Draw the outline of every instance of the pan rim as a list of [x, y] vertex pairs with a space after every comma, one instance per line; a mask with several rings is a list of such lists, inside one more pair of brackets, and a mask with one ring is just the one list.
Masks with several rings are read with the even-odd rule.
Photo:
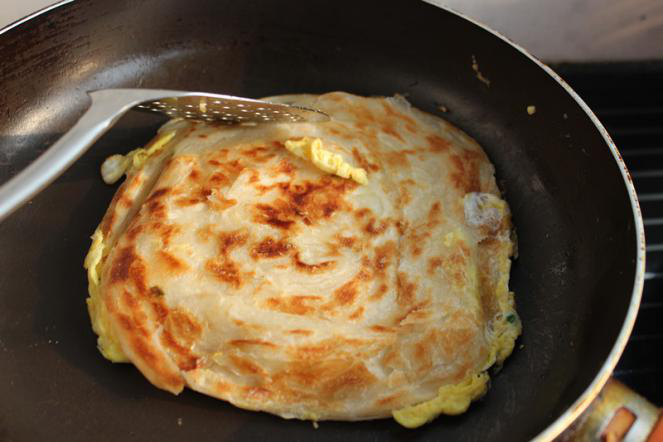
[[44, 7], [22, 18], [16, 20], [1, 28], [0, 29], [0, 36], [6, 33], [12, 29], [19, 26], [28, 21], [39, 16], [59, 7], [75, 1], [76, 0], [59, 0], [59, 1], [50, 5]]
[[[537, 442], [550, 441], [559, 435], [574, 422], [600, 392], [610, 377], [625, 348], [634, 326], [641, 300], [645, 277], [645, 265], [646, 255], [644, 225], [636, 191], [629, 172], [621, 155], [606, 129], [586, 103], [556, 72], [525, 49], [499, 32], [476, 20], [441, 3], [441, 0], [419, 0], [455, 15], [479, 27], [505, 42], [525, 56], [551, 77], [567, 92], [586, 114], [602, 136], [619, 169], [630, 200], [636, 235], [636, 252], [635, 273], [630, 303], [620, 331], [609, 354], [593, 380], [585, 390], [564, 413], [531, 440]], [[61, 0], [0, 28], [0, 36], [29, 21], [50, 11], [75, 1], [76, 0]]]
[[620, 331], [608, 356], [591, 383], [569, 408], [552, 423], [531, 440], [536, 442], [551, 441], [558, 436], [576, 420], [600, 392], [610, 377], [626, 346], [634, 326], [641, 300], [645, 276], [646, 247], [645, 242], [644, 225], [637, 194], [630, 175], [625, 163], [614, 142], [605, 128], [598, 118], [581, 97], [555, 71], [524, 48], [490, 27], [476, 20], [441, 3], [441, 0], [419, 0], [453, 14], [481, 28], [497, 37], [527, 57], [552, 78], [567, 92], [586, 114], [602, 136], [614, 159], [621, 173], [623, 182], [629, 195], [635, 228], [636, 242], [636, 251], [635, 274], [630, 303]]

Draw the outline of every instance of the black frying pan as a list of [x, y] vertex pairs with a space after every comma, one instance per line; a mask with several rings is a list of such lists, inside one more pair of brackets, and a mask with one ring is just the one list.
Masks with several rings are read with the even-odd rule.
[[[248, 440], [471, 440], [475, 441], [550, 439], [570, 423], [600, 389], [617, 361], [634, 321], [640, 297], [644, 268], [642, 226], [633, 190], [617, 152], [602, 127], [562, 82], [531, 58], [492, 33], [452, 13], [418, 1], [284, 1], [154, 0], [116, 1], [92, 0], [65, 4], [0, 33], [0, 183], [24, 167], [71, 126], [87, 105], [86, 91], [106, 87], [141, 87], [198, 90], [253, 97], [285, 93], [342, 90], [365, 95], [404, 93], [416, 107], [438, 114], [440, 104], [448, 109], [444, 116], [476, 138], [496, 164], [498, 180], [511, 206], [519, 238], [519, 257], [513, 266], [512, 283], [525, 330], [515, 352], [493, 379], [490, 393], [461, 417], [442, 417], [419, 430], [405, 430], [391, 420], [354, 423], [322, 422], [316, 431], [309, 422], [287, 421], [267, 414], [240, 410], [226, 403], [188, 391], [176, 397], [152, 387], [131, 365], [111, 365], [97, 353], [84, 302], [88, 290], [82, 264], [93, 231], [116, 189], [102, 184], [98, 166], [107, 155], [139, 146], [153, 135], [161, 120], [129, 114], [54, 184], [0, 225], [0, 439], [81, 441]], [[472, 55], [490, 86], [479, 80], [472, 66]], [[525, 111], [529, 104], [537, 106], [534, 116]]]

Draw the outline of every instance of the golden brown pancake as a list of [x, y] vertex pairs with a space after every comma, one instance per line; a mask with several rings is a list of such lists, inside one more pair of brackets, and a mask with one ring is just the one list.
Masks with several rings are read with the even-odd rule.
[[[403, 97], [368, 98], [338, 92], [321, 95], [295, 95], [270, 98], [323, 110], [332, 117], [329, 122], [232, 127], [180, 120], [168, 122], [149, 146], [113, 160], [127, 169], [127, 178], [119, 188], [95, 235], [86, 263], [90, 281], [89, 309], [101, 352], [112, 361], [131, 361], [155, 386], [178, 394], [185, 386], [248, 409], [266, 411], [286, 418], [357, 420], [394, 416], [403, 424], [414, 428], [441, 413], [458, 414], [487, 389], [487, 368], [504, 360], [511, 352], [521, 327], [507, 283], [514, 246], [509, 209], [496, 186], [493, 166], [476, 141], [443, 120], [412, 108]], [[313, 142], [357, 174], [344, 179], [296, 149], [310, 148]]]

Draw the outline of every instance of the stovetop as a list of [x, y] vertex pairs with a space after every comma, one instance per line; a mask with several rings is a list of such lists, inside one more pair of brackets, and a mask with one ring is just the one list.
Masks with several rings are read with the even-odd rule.
[[657, 362], [663, 351], [663, 251], [663, 61], [640, 63], [589, 64], [585, 65], [570, 64], [554, 66], [555, 70], [562, 75], [593, 110], [606, 127], [621, 153], [631, 173], [639, 198], [644, 220], [647, 246], [647, 260], [643, 298], [633, 333], [614, 374], [620, 380], [645, 396], [657, 405], [663, 405], [663, 365]]

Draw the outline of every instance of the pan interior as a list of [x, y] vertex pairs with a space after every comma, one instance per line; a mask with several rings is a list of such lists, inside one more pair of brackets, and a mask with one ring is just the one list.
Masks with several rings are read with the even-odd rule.
[[0, 353], [0, 371], [6, 381], [0, 384], [0, 439], [115, 440], [128, 434], [138, 440], [164, 440], [176, 436], [186, 440], [273, 439], [365, 440], [369, 438], [432, 440], [526, 440], [534, 437], [570, 406], [595, 377], [619, 333], [630, 299], [634, 277], [636, 246], [632, 212], [619, 170], [597, 128], [559, 84], [508, 44], [452, 14], [420, 2], [363, 2], [311, 0], [294, 8], [281, 2], [251, 1], [238, 2], [155, 0], [115, 3], [94, 0], [62, 6], [0, 36], [2, 58], [0, 109], [12, 109], [0, 118], [0, 182], [4, 182], [62, 134], [82, 112], [87, 99], [84, 91], [106, 87], [143, 87], [206, 91], [250, 97], [289, 93], [341, 90], [364, 95], [404, 94], [415, 106], [447, 118], [479, 141], [497, 168], [497, 178], [512, 209], [519, 240], [519, 256], [513, 267], [511, 287], [515, 292], [524, 332], [514, 353], [493, 381], [490, 393], [461, 417], [443, 417], [421, 429], [408, 432], [389, 420], [359, 423], [322, 423], [315, 433], [310, 424], [242, 410], [188, 391], [178, 398], [152, 388], [132, 367], [108, 364], [97, 353], [85, 310], [86, 280], [81, 265], [92, 233], [115, 189], [102, 184], [97, 168], [107, 155], [133, 149], [152, 137], [160, 120], [130, 113], [54, 184], [0, 226]]

